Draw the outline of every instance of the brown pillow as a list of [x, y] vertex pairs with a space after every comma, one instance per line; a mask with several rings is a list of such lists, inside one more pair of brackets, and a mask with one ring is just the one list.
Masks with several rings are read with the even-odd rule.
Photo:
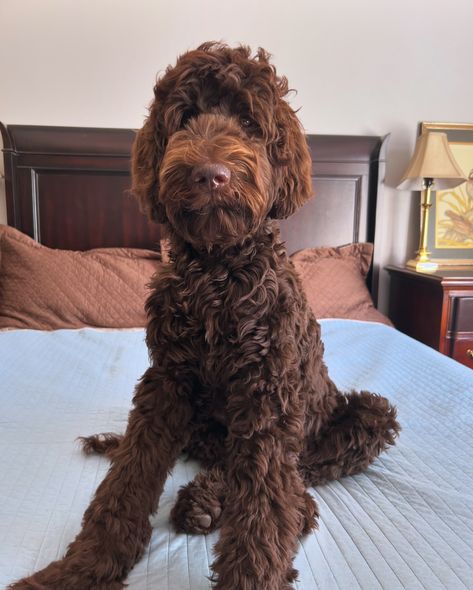
[[381, 322], [388, 325], [392, 325], [388, 318], [375, 309], [369, 292], [365, 280], [371, 264], [373, 245], [366, 243], [357, 243], [340, 247], [328, 248], [311, 248], [302, 250], [290, 256], [299, 275], [310, 306], [317, 318], [333, 318], [352, 319]]
[[147, 323], [144, 308], [148, 283], [160, 264], [160, 254], [155, 251], [124, 248], [112, 248], [96, 249], [83, 252], [51, 249], [40, 244], [24, 234], [10, 227], [0, 225], [0, 328], [26, 328], [48, 330], [88, 326], [112, 328], [142, 327]]

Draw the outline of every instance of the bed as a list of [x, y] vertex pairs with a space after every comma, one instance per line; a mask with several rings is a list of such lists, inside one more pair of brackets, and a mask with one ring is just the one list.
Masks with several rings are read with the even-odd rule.
[[[105, 458], [82, 456], [75, 437], [105, 431], [124, 431], [134, 385], [148, 364], [140, 306], [143, 276], [161, 263], [163, 242], [159, 226], [147, 222], [129, 195], [129, 156], [134, 130], [2, 126], [9, 229], [2, 229], [0, 266], [0, 360], [1, 366], [0, 475], [0, 587], [59, 558], [79, 529], [82, 514], [109, 464]], [[365, 473], [312, 489], [321, 511], [319, 532], [300, 539], [296, 562], [299, 573], [296, 589], [473, 589], [473, 373], [469, 369], [398, 332], [375, 308], [379, 269], [369, 264], [372, 252], [361, 245], [375, 242], [376, 203], [383, 184], [387, 139], [373, 136], [309, 136], [317, 198], [280, 225], [289, 251], [305, 276], [305, 289], [321, 320], [328, 367], [333, 379], [341, 389], [368, 389], [382, 393], [396, 404], [403, 430], [396, 446], [380, 457]], [[169, 516], [178, 488], [193, 477], [199, 466], [183, 456], [168, 479], [158, 512], [152, 518], [154, 530], [149, 549], [127, 579], [131, 589], [210, 590], [209, 574], [216, 534], [201, 536], [176, 535], [169, 525]], [[358, 269], [358, 300], [346, 307], [355, 290], [342, 283], [338, 292], [322, 297], [327, 289], [326, 272], [342, 275], [341, 266]], [[117, 294], [134, 308], [134, 315], [103, 301]], [[85, 297], [80, 284], [95, 295], [86, 313], [79, 309]], [[32, 286], [25, 283], [31, 275], [42, 278]], [[16, 282], [20, 282], [23, 299], [19, 300]], [[65, 291], [71, 307], [65, 311]], [[317, 272], [311, 271], [315, 255]], [[126, 292], [132, 280], [138, 283]]]

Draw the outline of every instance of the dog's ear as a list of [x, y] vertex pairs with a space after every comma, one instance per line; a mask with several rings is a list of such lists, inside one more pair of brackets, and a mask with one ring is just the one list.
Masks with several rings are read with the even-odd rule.
[[163, 205], [158, 202], [159, 184], [159, 169], [165, 149], [165, 139], [159, 128], [159, 110], [156, 100], [151, 107], [150, 112], [143, 126], [137, 133], [132, 148], [131, 160], [132, 182], [131, 192], [138, 199], [141, 210], [147, 214], [151, 219], [160, 223], [165, 223], [167, 219]]
[[283, 219], [289, 216], [313, 196], [312, 177], [312, 159], [302, 127], [296, 115], [289, 105], [285, 100], [281, 100], [276, 116], [276, 123], [278, 130], [278, 138], [271, 151], [270, 156], [275, 165], [276, 175], [275, 181], [276, 185], [275, 200], [271, 210], [269, 216], [276, 219]]

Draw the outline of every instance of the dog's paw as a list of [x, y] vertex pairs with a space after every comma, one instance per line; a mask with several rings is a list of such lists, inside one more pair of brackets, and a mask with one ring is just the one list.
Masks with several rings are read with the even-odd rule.
[[373, 445], [378, 449], [378, 453], [386, 449], [388, 445], [393, 445], [401, 429], [400, 425], [396, 419], [396, 409], [385, 397], [365, 391], [362, 391], [358, 394], [352, 394], [348, 396], [353, 415], [357, 417], [365, 432], [367, 437], [366, 443]]
[[246, 561], [242, 561], [242, 566], [244, 570], [232, 564], [225, 570], [228, 575], [218, 576], [214, 572], [210, 579], [213, 584], [212, 587], [215, 590], [234, 590], [238, 589], [253, 590], [294, 590], [294, 584], [298, 578], [299, 572], [291, 566], [286, 573], [278, 574], [274, 567], [272, 572], [268, 572], [267, 575], [248, 572], [248, 568], [244, 566]]
[[34, 585], [27, 580], [29, 579], [22, 579], [7, 586], [7, 590], [29, 590], [41, 588], [41, 586], [35, 585]]
[[197, 534], [207, 534], [215, 530], [218, 526], [222, 511], [222, 506], [220, 501], [212, 492], [197, 485], [193, 481], [179, 490], [177, 501], [171, 513], [171, 520], [176, 531], [180, 533]]
[[178, 517], [174, 515], [173, 521], [176, 531], [178, 532], [190, 534], [207, 534], [215, 530], [216, 530], [221, 513], [221, 507], [215, 507], [214, 510], [209, 510], [208, 507], [203, 508], [197, 504], [192, 506]]
[[102, 576], [96, 575], [91, 568], [72, 566], [66, 557], [64, 560], [57, 561], [50, 564], [42, 570], [30, 576], [13, 583], [7, 587], [7, 590], [122, 590], [124, 586], [122, 582], [110, 576], [108, 580], [104, 580]]
[[66, 576], [61, 579], [49, 579], [40, 572], [40, 575], [36, 574], [30, 577], [22, 579], [8, 586], [6, 590], [122, 590], [125, 586], [120, 582], [116, 581], [106, 582], [92, 582], [89, 578], [82, 580], [75, 576], [70, 579]]

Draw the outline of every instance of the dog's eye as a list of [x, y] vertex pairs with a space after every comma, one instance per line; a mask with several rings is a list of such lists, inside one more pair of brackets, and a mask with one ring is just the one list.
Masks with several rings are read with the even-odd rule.
[[249, 128], [253, 126], [254, 124], [253, 120], [250, 118], [246, 116], [242, 116], [241, 118], [240, 116], [240, 122], [241, 126], [245, 128]]

